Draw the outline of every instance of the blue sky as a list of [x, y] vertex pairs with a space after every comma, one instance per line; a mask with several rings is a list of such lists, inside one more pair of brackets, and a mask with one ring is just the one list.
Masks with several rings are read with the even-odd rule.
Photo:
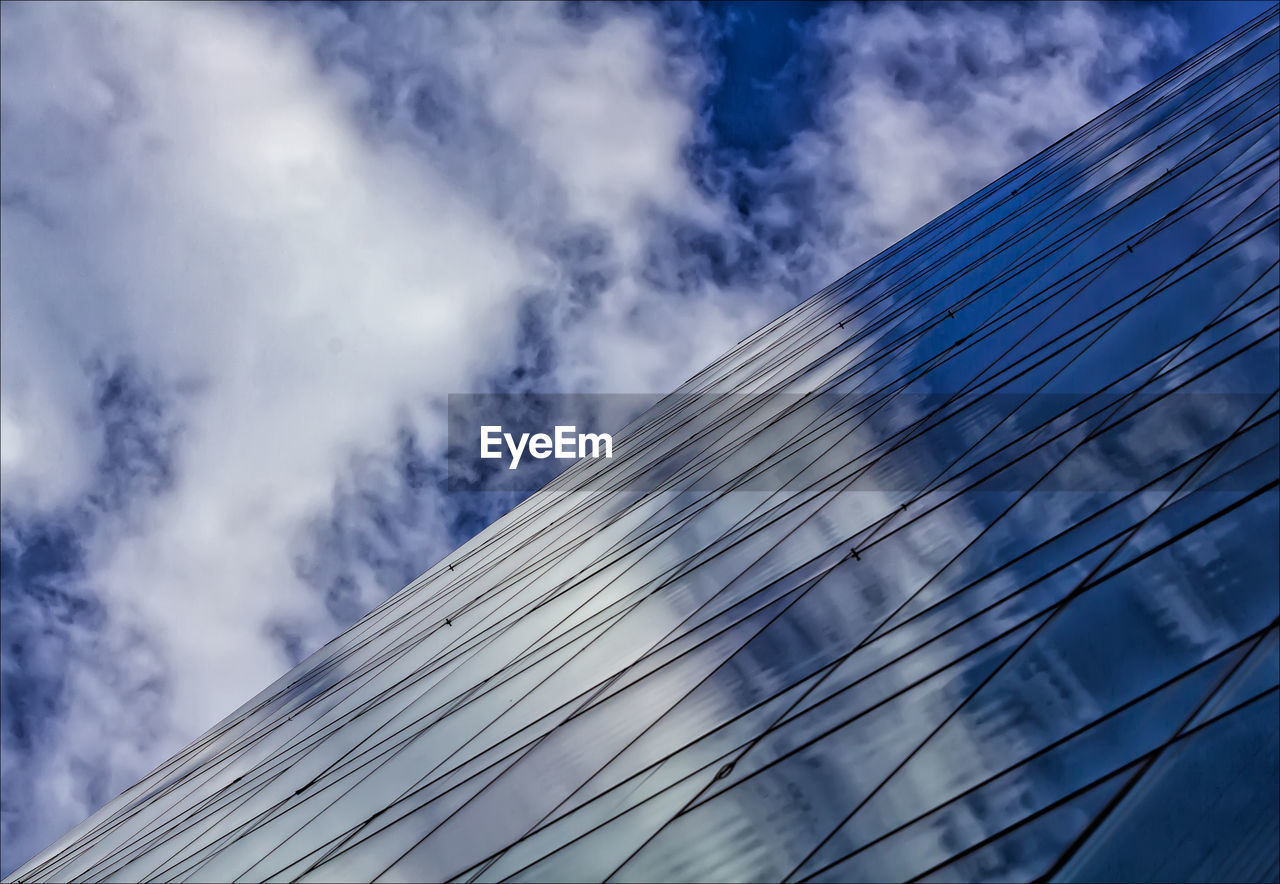
[[1250, 2], [1083, 5], [839, 5], [765, 2], [655, 5], [4, 6], [0, 356], [0, 586], [3, 595], [2, 872], [7, 872], [513, 504], [503, 495], [449, 495], [443, 486], [444, 396], [461, 392], [664, 392], [746, 334], [1268, 6]]

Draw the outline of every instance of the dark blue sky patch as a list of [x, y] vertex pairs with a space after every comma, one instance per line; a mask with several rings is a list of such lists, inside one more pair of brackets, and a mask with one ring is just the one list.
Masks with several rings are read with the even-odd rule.
[[419, 445], [415, 434], [408, 427], [401, 427], [397, 432], [397, 468], [403, 477], [407, 487], [412, 493], [435, 487], [442, 479], [442, 470], [428, 458]]
[[600, 297], [618, 278], [620, 270], [612, 238], [607, 230], [597, 225], [584, 225], [563, 233], [550, 244], [549, 253], [556, 262], [565, 281], [567, 299], [571, 309], [566, 316], [571, 321], [599, 304]]
[[[712, 229], [672, 216], [656, 226], [647, 244], [642, 276], [651, 294], [696, 297], [702, 294], [708, 285], [723, 289], [739, 286], [756, 286], [768, 284], [777, 278], [769, 263], [778, 261], [778, 253], [770, 251], [751, 222], [739, 228]], [[800, 231], [794, 231], [798, 237], [804, 234]]]
[[0, 545], [0, 618], [3, 649], [3, 689], [0, 693], [6, 738], [11, 736], [23, 741], [35, 734], [60, 693], [63, 674], [56, 665], [68, 640], [68, 627], [82, 623], [92, 627], [102, 618], [102, 607], [90, 596], [78, 591], [72, 579], [81, 566], [81, 553], [75, 534], [57, 523], [35, 527]]
[[103, 448], [97, 471], [96, 489], [91, 498], [97, 508], [113, 512], [138, 497], [144, 498], [163, 493], [173, 485], [173, 451], [178, 431], [171, 404], [161, 394], [159, 385], [151, 381], [132, 363], [125, 361], [108, 366], [104, 361], [90, 368], [96, 382], [96, 414], [93, 423], [102, 434]]
[[825, 87], [826, 61], [815, 54], [808, 26], [827, 3], [777, 0], [741, 1], [704, 3], [705, 10], [719, 25], [715, 48], [719, 56], [720, 79], [708, 102], [709, 118], [714, 141], [720, 148], [740, 150], [755, 162], [766, 162], [769, 154], [785, 146], [796, 132], [813, 125], [816, 105]]
[[535, 292], [521, 300], [516, 321], [516, 364], [510, 383], [495, 383], [495, 391], [512, 387], [528, 389], [530, 384], [536, 385], [552, 375], [556, 361], [555, 330], [552, 325], [556, 314], [557, 297], [548, 292]]

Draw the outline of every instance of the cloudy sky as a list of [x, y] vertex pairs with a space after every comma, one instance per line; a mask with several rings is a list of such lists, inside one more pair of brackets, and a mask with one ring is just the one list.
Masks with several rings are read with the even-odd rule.
[[513, 502], [498, 495], [449, 495], [443, 482], [444, 396], [464, 392], [656, 393], [672, 388], [743, 336], [1262, 10], [1264, 2], [1034, 6], [754, 4], [698, 5], [397, 5], [3, 4], [0, 205], [0, 586], [3, 595], [2, 864], [5, 874], [490, 521]]

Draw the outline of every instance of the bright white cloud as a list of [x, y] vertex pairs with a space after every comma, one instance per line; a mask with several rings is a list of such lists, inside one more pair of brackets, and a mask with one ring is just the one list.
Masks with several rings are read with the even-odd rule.
[[1066, 3], [1004, 8], [941, 4], [918, 11], [902, 6], [836, 8], [819, 22], [818, 35], [828, 47], [837, 47], [822, 127], [795, 140], [790, 158], [799, 175], [823, 181], [840, 196], [827, 205], [827, 219], [850, 261], [865, 259], [909, 233], [1145, 84], [1144, 59], [1177, 45], [1182, 32], [1174, 20], [1153, 10], [1140, 18], [1123, 17], [1096, 4]]

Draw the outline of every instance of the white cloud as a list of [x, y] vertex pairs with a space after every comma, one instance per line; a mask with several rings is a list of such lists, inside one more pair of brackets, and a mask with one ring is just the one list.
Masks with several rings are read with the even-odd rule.
[[803, 134], [792, 146], [791, 161], [800, 175], [823, 181], [838, 196], [827, 205], [828, 221], [850, 263], [869, 257], [909, 233], [1140, 87], [1147, 80], [1141, 63], [1154, 54], [1171, 49], [1182, 36], [1176, 21], [1154, 10], [1132, 18], [1093, 4], [1065, 3], [1003, 8], [944, 4], [917, 11], [904, 6], [836, 7], [819, 23], [819, 39], [835, 53], [829, 93], [820, 130]]

